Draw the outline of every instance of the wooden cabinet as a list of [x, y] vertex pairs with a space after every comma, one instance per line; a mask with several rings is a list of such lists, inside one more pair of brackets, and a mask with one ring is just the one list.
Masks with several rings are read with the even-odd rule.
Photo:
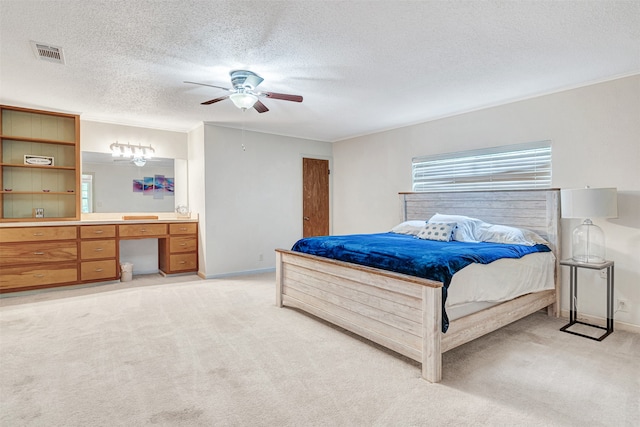
[[76, 239], [77, 235], [77, 226], [57, 226], [55, 227], [29, 227], [7, 228], [2, 228], [0, 231], [0, 243], [15, 242], [35, 242], [52, 241]]
[[78, 249], [77, 226], [62, 226], [60, 227], [30, 227], [0, 228], [0, 291], [21, 290], [33, 289], [47, 286], [73, 284], [78, 281]]
[[122, 238], [144, 238], [165, 237], [167, 233], [167, 224], [153, 224], [146, 223], [142, 224], [135, 224], [119, 225], [119, 236]]
[[88, 282], [110, 280], [116, 280], [118, 277], [118, 246], [116, 238], [116, 225], [80, 225], [80, 280], [84, 282]]
[[[77, 220], [80, 216], [80, 187], [79, 116], [0, 105], [0, 203], [2, 207], [0, 211], [0, 221], [30, 221]], [[41, 217], [36, 217], [36, 211], [41, 212]]]
[[117, 279], [117, 263], [115, 259], [110, 260], [92, 261], [89, 262], [85, 261], [81, 262], [81, 280], [84, 282], [111, 280]]
[[107, 238], [116, 238], [116, 225], [82, 225], [80, 229], [80, 234], [82, 239]]
[[173, 223], [169, 225], [169, 235], [167, 239], [162, 239], [159, 243], [159, 264], [160, 270], [167, 274], [197, 271], [198, 265], [198, 251], [197, 228], [197, 223]]
[[119, 280], [119, 244], [121, 240], [136, 239], [158, 239], [158, 265], [162, 274], [170, 274], [196, 272], [198, 267], [198, 230], [196, 222], [152, 222], [154, 223], [74, 225], [45, 225], [27, 226], [16, 224], [4, 224], [0, 229], [0, 292], [18, 291], [48, 287], [114, 280]]
[[16, 267], [2, 267], [2, 274], [0, 274], [0, 292], [7, 291], [16, 291], [32, 289], [42, 287], [57, 286], [65, 284], [74, 284], [77, 280], [77, 262], [48, 265], [32, 265]]

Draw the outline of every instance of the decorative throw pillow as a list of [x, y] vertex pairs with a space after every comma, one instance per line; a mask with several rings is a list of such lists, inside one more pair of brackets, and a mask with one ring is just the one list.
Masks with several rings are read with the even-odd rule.
[[425, 220], [412, 220], [410, 221], [406, 221], [399, 224], [392, 228], [391, 232], [399, 234], [404, 234], [416, 236], [425, 226], [426, 222]]
[[451, 240], [454, 228], [456, 227], [456, 223], [444, 223], [430, 222], [418, 233], [417, 237], [421, 239], [441, 241], [447, 242]]
[[457, 225], [453, 235], [453, 240], [465, 242], [471, 242], [473, 243], [481, 241], [478, 234], [481, 228], [491, 225], [479, 219], [469, 217], [460, 215], [450, 215], [437, 213], [428, 220], [428, 222], [447, 222], [445, 223], [455, 222]]

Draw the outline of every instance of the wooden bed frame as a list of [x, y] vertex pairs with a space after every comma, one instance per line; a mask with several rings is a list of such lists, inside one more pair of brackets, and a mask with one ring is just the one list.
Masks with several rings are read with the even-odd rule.
[[281, 249], [276, 250], [276, 305], [297, 308], [341, 327], [421, 363], [423, 378], [431, 382], [440, 382], [442, 375], [442, 353], [488, 333], [546, 307], [549, 315], [557, 316], [560, 303], [559, 252], [560, 246], [559, 189], [546, 190], [497, 191], [440, 193], [401, 193], [402, 217], [406, 220], [426, 220], [436, 213], [465, 215], [481, 219], [490, 223], [507, 225], [534, 230], [548, 241], [556, 257], [555, 289], [528, 294], [452, 321], [446, 333], [441, 333], [442, 283], [411, 276]]

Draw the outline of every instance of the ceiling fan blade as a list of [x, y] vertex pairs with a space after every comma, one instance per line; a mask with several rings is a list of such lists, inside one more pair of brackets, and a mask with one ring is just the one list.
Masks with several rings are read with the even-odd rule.
[[184, 81], [184, 83], [191, 84], [199, 85], [204, 86], [222, 89], [224, 90], [231, 91], [231, 90], [232, 89], [219, 86], [209, 84], [194, 82], [188, 81]]
[[201, 103], [201, 105], [209, 105], [226, 99], [230, 96], [227, 95], [222, 97], [221, 97], [207, 101]]
[[270, 92], [261, 93], [268, 98], [283, 100], [297, 102], [301, 102], [303, 101], [303, 97], [298, 95], [294, 95], [278, 93]]
[[258, 113], [264, 113], [270, 110], [263, 104], [263, 103], [258, 100], [259, 101], [256, 101], [253, 107]]

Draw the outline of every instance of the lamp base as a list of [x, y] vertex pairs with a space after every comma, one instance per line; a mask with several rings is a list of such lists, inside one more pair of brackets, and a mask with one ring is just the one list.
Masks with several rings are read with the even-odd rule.
[[602, 263], [606, 261], [605, 254], [605, 245], [604, 234], [601, 228], [594, 224], [587, 218], [583, 223], [575, 228], [572, 233], [572, 259], [577, 262], [586, 263]]

